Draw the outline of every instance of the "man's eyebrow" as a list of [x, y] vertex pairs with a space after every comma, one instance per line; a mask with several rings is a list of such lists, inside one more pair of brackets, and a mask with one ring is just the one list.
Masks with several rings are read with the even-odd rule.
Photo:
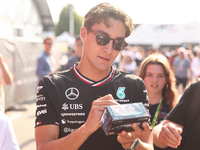
[[[97, 33], [104, 34], [109, 37], [110, 37], [108, 33], [102, 30], [98, 30]], [[117, 39], [125, 39], [125, 37], [116, 37], [118, 38], [114, 38]]]

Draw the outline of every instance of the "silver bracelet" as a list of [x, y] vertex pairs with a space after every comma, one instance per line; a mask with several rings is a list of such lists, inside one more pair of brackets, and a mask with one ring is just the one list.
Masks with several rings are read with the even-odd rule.
[[124, 150], [135, 150], [137, 147], [139, 143], [139, 139], [137, 137], [133, 142], [130, 148]]

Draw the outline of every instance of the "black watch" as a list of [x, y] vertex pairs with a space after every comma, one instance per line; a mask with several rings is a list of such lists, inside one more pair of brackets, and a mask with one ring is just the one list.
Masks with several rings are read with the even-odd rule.
[[135, 150], [137, 148], [139, 141], [139, 139], [137, 137], [132, 144], [130, 148], [124, 150]]

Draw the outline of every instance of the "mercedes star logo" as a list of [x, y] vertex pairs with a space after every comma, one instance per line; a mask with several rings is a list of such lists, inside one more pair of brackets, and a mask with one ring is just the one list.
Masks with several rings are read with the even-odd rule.
[[78, 98], [79, 94], [79, 92], [77, 88], [71, 87], [72, 88], [68, 88], [65, 92], [66, 97], [70, 100], [76, 100], [74, 99]]

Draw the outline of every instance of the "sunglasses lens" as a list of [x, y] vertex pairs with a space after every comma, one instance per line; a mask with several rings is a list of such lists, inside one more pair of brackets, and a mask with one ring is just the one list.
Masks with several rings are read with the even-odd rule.
[[[97, 44], [103, 46], [107, 45], [110, 41], [111, 39], [107, 36], [103, 34], [98, 34], [94, 32], [90, 31], [95, 34], [96, 38], [96, 40]], [[122, 50], [123, 49], [128, 45], [125, 41], [120, 39], [121, 40], [113, 40], [112, 38], [113, 42], [113, 48], [118, 51]]]
[[102, 35], [96, 35], [97, 44], [100, 45], [102, 45], [103, 46], [108, 44], [110, 40], [110, 39]]
[[119, 51], [126, 47], [128, 45], [123, 41], [119, 41], [117, 40], [113, 42], [113, 47], [114, 49]]

